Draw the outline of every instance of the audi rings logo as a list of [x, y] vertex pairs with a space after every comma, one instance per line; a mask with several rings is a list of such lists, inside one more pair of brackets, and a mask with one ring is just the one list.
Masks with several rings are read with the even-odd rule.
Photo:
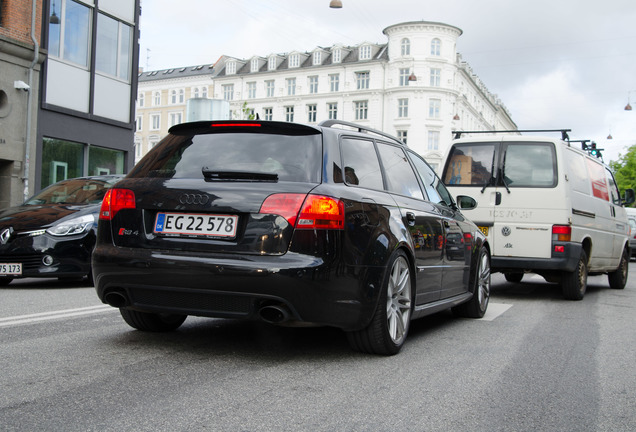
[[509, 236], [511, 234], [511, 230], [508, 226], [504, 226], [501, 231], [503, 236]]
[[185, 193], [180, 196], [179, 201], [182, 204], [190, 204], [203, 205], [209, 203], [209, 196], [206, 194], [195, 194]]

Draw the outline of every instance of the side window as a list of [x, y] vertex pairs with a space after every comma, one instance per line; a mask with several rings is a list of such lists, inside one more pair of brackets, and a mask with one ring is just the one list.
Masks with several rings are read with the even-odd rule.
[[565, 157], [565, 163], [564, 165], [568, 171], [568, 177], [574, 191], [582, 193], [587, 195], [591, 195], [590, 188], [590, 178], [587, 171], [585, 163], [585, 157], [581, 154], [577, 153], [567, 147], [563, 153]]
[[385, 172], [389, 191], [414, 198], [423, 199], [423, 195], [415, 174], [405, 155], [404, 150], [396, 146], [381, 143], [377, 143], [380, 156]]
[[347, 184], [371, 189], [384, 190], [383, 181], [379, 161], [372, 141], [349, 138], [344, 138], [341, 143], [341, 149], [344, 166], [344, 179]]
[[409, 151], [411, 159], [421, 180], [424, 185], [429, 201], [451, 207], [453, 203], [453, 201], [450, 194], [444, 185], [427, 163], [418, 155]]
[[610, 199], [613, 203], [617, 205], [621, 205], [621, 200], [619, 191], [618, 187], [610, 170], [606, 168], [605, 170], [606, 172], [607, 180], [609, 187], [609, 191]]

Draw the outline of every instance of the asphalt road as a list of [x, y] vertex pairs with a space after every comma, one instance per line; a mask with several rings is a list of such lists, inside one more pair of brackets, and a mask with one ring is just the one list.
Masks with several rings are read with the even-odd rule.
[[591, 277], [585, 300], [576, 302], [562, 300], [558, 286], [545, 283], [539, 276], [526, 276], [521, 284], [509, 284], [499, 275], [493, 276], [493, 292], [488, 314], [482, 320], [456, 319], [447, 311], [414, 322], [405, 347], [399, 355], [387, 358], [351, 352], [342, 331], [326, 328], [280, 328], [253, 322], [189, 318], [178, 331], [166, 334], [147, 334], [128, 328], [115, 309], [100, 304], [91, 286], [80, 283], [70, 285], [51, 280], [22, 280], [0, 289], [0, 431], [632, 431], [636, 429], [636, 264], [630, 264], [631, 277], [625, 290], [609, 290], [606, 277]]

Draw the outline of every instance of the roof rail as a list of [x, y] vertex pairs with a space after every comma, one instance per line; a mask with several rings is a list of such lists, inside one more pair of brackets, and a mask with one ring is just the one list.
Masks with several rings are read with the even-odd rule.
[[354, 123], [335, 119], [330, 120], [326, 120], [321, 122], [318, 126], [325, 127], [331, 127], [335, 125], [346, 126], [357, 130], [358, 132], [371, 133], [390, 139], [398, 143], [403, 146], [407, 146], [404, 142], [393, 136], [389, 134], [379, 131], [375, 129], [364, 126]]
[[453, 139], [457, 139], [461, 138], [461, 135], [466, 133], [477, 134], [500, 133], [518, 133], [541, 132], [560, 132], [562, 136], [562, 141], [569, 141], [568, 132], [571, 132], [571, 129], [538, 129], [536, 130], [501, 130], [479, 131], [451, 131], [454, 135]]

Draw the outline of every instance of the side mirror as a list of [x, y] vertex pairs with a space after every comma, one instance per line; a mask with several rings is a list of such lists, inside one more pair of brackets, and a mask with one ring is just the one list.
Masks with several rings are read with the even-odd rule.
[[473, 198], [469, 196], [461, 195], [457, 195], [456, 200], [457, 204], [460, 210], [469, 210], [473, 209], [477, 207], [477, 201]]
[[633, 189], [627, 189], [626, 188], [624, 197], [622, 201], [623, 201], [623, 205], [628, 205], [633, 203], [636, 201], [636, 197], [635, 193]]

